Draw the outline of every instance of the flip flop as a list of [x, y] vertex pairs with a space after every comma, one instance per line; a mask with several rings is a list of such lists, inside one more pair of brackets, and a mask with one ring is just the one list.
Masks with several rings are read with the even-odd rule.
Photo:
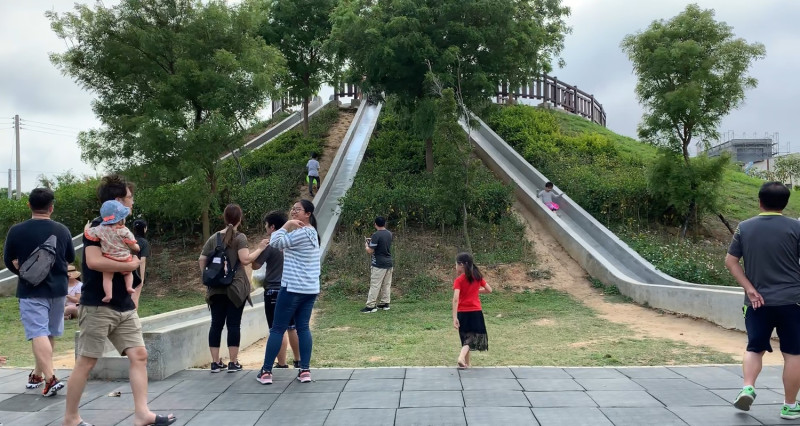
[[466, 364], [464, 362], [460, 361], [458, 361], [458, 369], [460, 369], [462, 370], [466, 368]]
[[149, 426], [167, 426], [173, 424], [176, 420], [177, 422], [177, 417], [170, 417], [162, 415], [156, 415], [156, 417], [155, 422], [148, 425]]
[[91, 424], [84, 421], [81, 421], [80, 423], [75, 426], [95, 426]]

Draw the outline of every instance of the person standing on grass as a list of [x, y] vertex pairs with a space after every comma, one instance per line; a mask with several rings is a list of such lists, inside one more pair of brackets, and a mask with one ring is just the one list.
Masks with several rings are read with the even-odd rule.
[[35, 286], [19, 276], [16, 295], [19, 300], [20, 316], [27, 340], [31, 342], [36, 367], [28, 376], [27, 388], [32, 389], [44, 384], [43, 396], [53, 396], [65, 386], [55, 377], [52, 362], [52, 357], [55, 345], [54, 338], [62, 335], [64, 330], [64, 312], [69, 278], [67, 274], [67, 265], [74, 261], [75, 254], [71, 236], [67, 227], [51, 219], [54, 206], [54, 192], [47, 188], [35, 188], [28, 197], [28, 205], [31, 211], [31, 219], [10, 227], [5, 241], [4, 254], [5, 265], [13, 274], [20, 275], [19, 269], [36, 249], [52, 236], [56, 236], [55, 261], [46, 277], [39, 284]]
[[[84, 255], [82, 261], [83, 286], [78, 316], [80, 334], [75, 347], [76, 359], [67, 384], [66, 408], [62, 426], [89, 426], [81, 418], [79, 411], [80, 401], [90, 373], [105, 351], [105, 343], [109, 339], [118, 352], [129, 359], [129, 377], [134, 403], [133, 425], [168, 425], [177, 421], [174, 415], [157, 415], [149, 409], [147, 399], [147, 363], [148, 355], [143, 338], [141, 324], [131, 295], [126, 291], [124, 279], [121, 274], [115, 273], [112, 282], [112, 299], [107, 303], [103, 302], [103, 272], [133, 272], [141, 265], [137, 255], [131, 262], [118, 262], [103, 256], [99, 243], [83, 237]], [[103, 178], [98, 189], [99, 203], [115, 199], [131, 210], [134, 202], [133, 197], [134, 186], [119, 175], [113, 174]], [[97, 226], [104, 220], [99, 217], [91, 221], [91, 226]], [[141, 283], [137, 275], [133, 283], [135, 289]]]
[[[374, 226], [376, 230], [365, 242], [365, 250], [372, 255], [371, 260], [370, 288], [368, 294], [366, 305], [361, 311], [363, 313], [374, 313], [379, 309], [386, 310], [390, 309], [391, 288], [393, 271], [393, 262], [391, 254], [391, 247], [393, 239], [392, 233], [386, 229], [386, 218], [379, 216], [374, 219]], [[377, 301], [380, 295], [380, 302]]]
[[[253, 270], [257, 270], [266, 264], [266, 271], [264, 281], [264, 286], [266, 290], [264, 294], [264, 303], [266, 319], [270, 328], [274, 323], [274, 316], [278, 295], [280, 291], [284, 260], [283, 252], [269, 245], [253, 263]], [[287, 359], [287, 348], [291, 346], [294, 358], [294, 367], [299, 368], [300, 359], [298, 338], [293, 317], [289, 323], [288, 330], [284, 335], [280, 350], [277, 356], [277, 362], [274, 368], [288, 368]], [[279, 211], [273, 211], [266, 214], [263, 219], [268, 239], [277, 230], [283, 227], [288, 220], [286, 213]]]
[[[773, 352], [770, 340], [773, 330], [777, 330], [784, 362], [783, 378], [784, 390], [784, 402], [779, 415], [784, 419], [800, 419], [800, 407], [797, 403], [797, 395], [800, 388], [800, 262], [800, 222], [781, 215], [790, 198], [790, 190], [780, 182], [767, 182], [761, 186], [758, 194], [761, 213], [757, 216], [740, 223], [735, 232], [725, 259], [725, 265], [745, 292], [743, 311], [748, 339], [747, 347], [743, 359], [743, 386], [733, 405], [740, 410], [748, 411], [756, 397], [755, 384], [762, 367], [762, 359], [765, 351]], [[739, 262], [744, 257], [744, 270]]]
[[[212, 255], [220, 240], [225, 249], [228, 262], [235, 262], [235, 270], [232, 284], [225, 286], [207, 287], [206, 299], [211, 313], [211, 322], [208, 339], [212, 362], [210, 368], [211, 373], [217, 373], [227, 368], [228, 373], [241, 371], [242, 367], [238, 361], [238, 355], [241, 336], [241, 320], [246, 301], [253, 305], [250, 298], [251, 286], [245, 267], [261, 254], [267, 245], [267, 240], [262, 240], [257, 249], [251, 252], [248, 247], [248, 241], [246, 235], [238, 231], [243, 215], [242, 210], [238, 204], [229, 204], [225, 208], [223, 216], [226, 228], [210, 236], [203, 247], [198, 263], [202, 274], [208, 262], [208, 257]], [[227, 328], [227, 342], [230, 360], [227, 366], [221, 362], [219, 352], [223, 327]]]
[[271, 235], [269, 245], [284, 252], [284, 266], [280, 291], [275, 309], [274, 323], [271, 328], [265, 351], [264, 363], [256, 378], [262, 384], [271, 384], [273, 364], [282, 344], [283, 336], [292, 317], [295, 321], [299, 341], [300, 357], [300, 368], [297, 379], [302, 383], [311, 382], [310, 363], [312, 348], [312, 337], [309, 325], [311, 314], [315, 300], [320, 291], [320, 239], [318, 234], [313, 202], [306, 200], [299, 200], [292, 208], [290, 212], [291, 219]]
[[484, 293], [491, 293], [492, 289], [483, 278], [471, 255], [467, 253], [459, 253], [456, 258], [456, 272], [458, 276], [453, 283], [454, 294], [452, 302], [452, 308], [453, 326], [458, 330], [461, 343], [461, 348], [457, 362], [458, 368], [467, 368], [471, 366], [470, 355], [471, 350], [488, 351], [488, 339], [479, 294]]
[[307, 163], [308, 174], [307, 181], [308, 183], [309, 195], [313, 197], [314, 196], [313, 189], [314, 182], [316, 181], [317, 189], [318, 191], [321, 184], [320, 176], [319, 172], [320, 168], [320, 165], [317, 159], [318, 157], [317, 153], [311, 152], [311, 157]]
[[136, 289], [132, 297], [134, 304], [138, 309], [140, 296], [145, 283], [145, 276], [147, 259], [150, 255], [150, 242], [146, 239], [147, 227], [147, 222], [143, 219], [138, 219], [133, 222], [133, 226], [132, 230], [135, 237], [136, 241], [140, 248], [138, 255], [140, 261], [140, 265], [138, 271], [141, 283]]

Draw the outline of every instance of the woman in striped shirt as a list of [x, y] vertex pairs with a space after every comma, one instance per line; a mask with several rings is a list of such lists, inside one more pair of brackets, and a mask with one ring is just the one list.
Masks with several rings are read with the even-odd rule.
[[263, 384], [272, 384], [272, 367], [281, 345], [283, 336], [292, 317], [294, 318], [299, 342], [300, 356], [300, 370], [297, 378], [302, 384], [312, 381], [309, 368], [312, 349], [312, 337], [309, 326], [312, 309], [320, 289], [320, 238], [317, 232], [313, 203], [307, 200], [299, 200], [290, 211], [290, 219], [282, 228], [271, 235], [269, 245], [284, 251], [284, 265], [280, 291], [275, 308], [274, 323], [271, 328], [265, 351], [265, 361], [256, 379]]

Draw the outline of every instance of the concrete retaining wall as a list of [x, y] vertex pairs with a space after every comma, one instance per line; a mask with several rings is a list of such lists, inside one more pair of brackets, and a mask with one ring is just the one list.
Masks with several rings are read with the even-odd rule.
[[[559, 200], [560, 211], [555, 213], [546, 208], [537, 197], [538, 192], [548, 180], [515, 151], [483, 122], [477, 119], [478, 127], [469, 132], [476, 146], [478, 154], [487, 166], [505, 181], [515, 185], [515, 193], [521, 203], [533, 213], [566, 250], [590, 275], [606, 284], [617, 286], [621, 293], [641, 304], [708, 320], [724, 327], [744, 330], [744, 321], [740, 310], [745, 297], [741, 288], [696, 284], [677, 280], [657, 270], [653, 265], [646, 261], [566, 195]], [[561, 193], [557, 186], [554, 191]]]

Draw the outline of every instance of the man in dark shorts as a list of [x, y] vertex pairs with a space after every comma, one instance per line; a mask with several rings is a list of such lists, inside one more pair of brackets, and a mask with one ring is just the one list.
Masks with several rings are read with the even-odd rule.
[[[269, 326], [272, 327], [277, 298], [280, 291], [284, 260], [282, 251], [269, 245], [252, 264], [253, 270], [258, 270], [266, 263], [266, 273], [264, 281], [265, 292], [264, 296], [266, 317]], [[294, 367], [299, 369], [299, 342], [293, 318], [289, 324], [288, 330], [284, 335], [283, 342], [277, 358], [276, 368], [288, 368], [286, 352], [287, 346], [291, 346], [294, 358]], [[263, 220], [268, 239], [274, 231], [282, 228], [288, 219], [286, 213], [279, 211], [271, 211], [264, 216]]]
[[64, 330], [64, 309], [68, 286], [67, 268], [74, 260], [74, 250], [70, 233], [66, 226], [51, 219], [54, 205], [54, 192], [47, 188], [35, 188], [29, 195], [28, 202], [32, 215], [30, 219], [15, 225], [10, 228], [6, 238], [4, 252], [4, 261], [9, 270], [19, 276], [19, 266], [24, 264], [31, 254], [51, 236], [56, 236], [56, 245], [55, 260], [48, 274], [40, 284], [34, 286], [21, 277], [18, 280], [16, 295], [19, 300], [20, 317], [27, 340], [31, 342], [35, 361], [34, 370], [28, 376], [27, 388], [32, 389], [44, 385], [43, 396], [54, 396], [64, 385], [55, 377], [52, 360], [55, 343], [54, 338], [62, 335]]
[[[790, 189], [778, 182], [767, 182], [761, 187], [758, 195], [761, 213], [757, 216], [740, 223], [731, 242], [725, 261], [725, 265], [745, 292], [743, 311], [748, 338], [747, 348], [743, 358], [744, 385], [733, 405], [740, 410], [748, 411], [756, 396], [754, 386], [762, 367], [762, 359], [766, 350], [772, 352], [770, 341], [773, 330], [777, 330], [784, 362], [783, 382], [784, 386], [784, 401], [780, 415], [784, 419], [800, 419], [800, 407], [796, 402], [800, 381], [800, 221], [783, 216], [782, 212], [790, 197]], [[744, 257], [744, 270], [738, 261]]]
[[[78, 412], [79, 405], [89, 374], [99, 358], [103, 356], [106, 339], [110, 340], [120, 354], [128, 357], [130, 363], [129, 376], [134, 402], [134, 425], [168, 425], [175, 422], [175, 416], [157, 415], [149, 410], [147, 403], [147, 353], [142, 334], [142, 329], [133, 300], [126, 290], [123, 275], [116, 273], [113, 278], [112, 299], [104, 304], [103, 272], [131, 272], [140, 266], [139, 258], [135, 256], [132, 262], [120, 262], [104, 257], [101, 251], [100, 242], [95, 242], [83, 237], [84, 253], [82, 264], [83, 285], [79, 314], [80, 335], [75, 349], [76, 357], [75, 365], [68, 381], [67, 390], [66, 409], [63, 426], [86, 426]], [[103, 177], [98, 190], [99, 203], [115, 199], [130, 209], [133, 205], [133, 185], [117, 174]], [[102, 218], [95, 218], [89, 226], [97, 226], [102, 222]], [[134, 278], [134, 287], [138, 286], [141, 281], [138, 276]]]

